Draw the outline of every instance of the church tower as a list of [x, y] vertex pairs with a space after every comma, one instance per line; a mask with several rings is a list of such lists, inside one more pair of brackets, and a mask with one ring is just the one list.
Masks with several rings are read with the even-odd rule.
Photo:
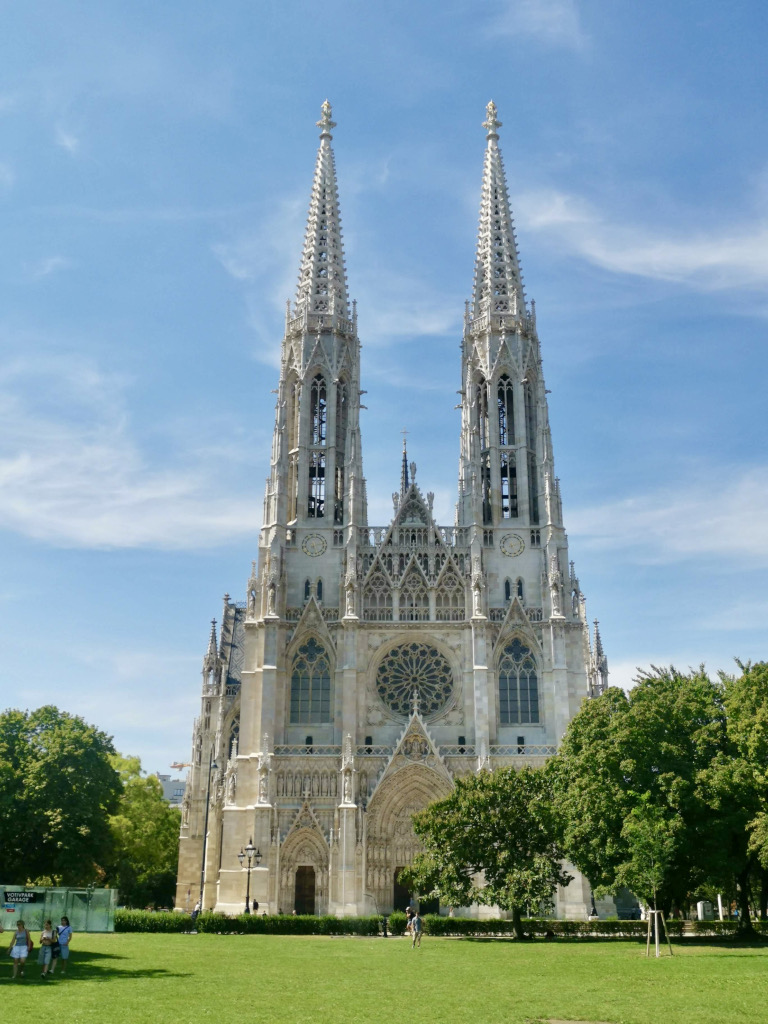
[[[201, 714], [193, 729], [193, 761], [182, 810], [177, 904], [201, 894], [203, 906], [234, 914], [242, 909], [246, 885], [264, 912], [363, 914], [403, 907], [408, 899], [397, 878], [420, 847], [411, 827], [411, 814], [449, 793], [457, 776], [504, 765], [542, 764], [554, 751], [582, 700], [607, 685], [607, 664], [596, 624], [593, 644], [586, 622], [585, 603], [568, 549], [554, 464], [534, 305], [526, 300], [499, 142], [497, 108], [489, 103], [473, 295], [465, 310], [461, 351], [461, 417], [458, 499], [454, 524], [440, 527], [433, 517], [433, 493], [422, 491], [404, 445], [390, 523], [368, 525], [360, 436], [360, 354], [356, 308], [349, 303], [331, 130], [335, 127], [327, 101], [318, 125], [321, 130], [295, 302], [286, 310], [270, 467], [258, 553], [242, 604], [225, 596], [219, 636], [214, 622], [204, 659]], [[587, 889], [574, 882], [557, 901], [560, 915], [583, 916]], [[251, 840], [259, 853], [249, 882], [237, 854]]]

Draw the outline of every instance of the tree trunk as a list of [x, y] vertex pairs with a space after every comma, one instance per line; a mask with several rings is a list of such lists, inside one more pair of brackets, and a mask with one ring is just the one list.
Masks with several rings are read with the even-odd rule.
[[737, 877], [737, 896], [739, 908], [739, 914], [738, 933], [741, 935], [755, 935], [755, 930], [752, 924], [749, 905], [749, 880], [750, 868], [746, 867]]
[[525, 934], [523, 930], [521, 913], [519, 908], [516, 907], [512, 909], [512, 920], [516, 939], [520, 940], [525, 938]]
[[761, 868], [760, 871], [760, 920], [765, 921], [768, 917], [768, 871]]

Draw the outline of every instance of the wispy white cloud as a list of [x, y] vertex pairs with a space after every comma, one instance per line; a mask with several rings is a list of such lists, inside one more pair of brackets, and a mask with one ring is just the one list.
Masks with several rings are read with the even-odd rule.
[[765, 631], [765, 626], [768, 621], [768, 601], [763, 600], [749, 601], [745, 600], [717, 610], [706, 616], [700, 621], [701, 628], [709, 631], [722, 632], [741, 631]]
[[78, 150], [80, 143], [78, 137], [71, 131], [65, 129], [63, 125], [60, 123], [55, 126], [55, 138], [56, 144], [67, 151], [70, 155], [74, 155]]
[[6, 162], [0, 161], [0, 192], [5, 192], [10, 191], [14, 184], [16, 179], [15, 173], [10, 165]]
[[[259, 358], [273, 365], [278, 361], [284, 302], [295, 295], [308, 196], [285, 199], [247, 232], [217, 243], [211, 248], [215, 257], [227, 273], [244, 288], [249, 324], [261, 343]], [[375, 271], [357, 275], [353, 297], [358, 300], [361, 311], [360, 329], [365, 343], [380, 346], [395, 344], [403, 339], [441, 334], [457, 328], [455, 297], [442, 295], [415, 271], [411, 273], [397, 273], [377, 265]], [[357, 263], [361, 269], [376, 264], [379, 258], [367, 259], [364, 253], [357, 253]]]
[[259, 506], [258, 495], [233, 492], [224, 500], [221, 495], [221, 454], [211, 449], [191, 464], [185, 452], [185, 468], [178, 468], [170, 456], [167, 465], [154, 465], [132, 437], [124, 396], [127, 381], [104, 374], [83, 359], [38, 354], [35, 358], [19, 359], [0, 368], [0, 527], [56, 546], [94, 548], [127, 548], [154, 547], [174, 549], [220, 545], [253, 532], [253, 509]]
[[439, 335], [456, 330], [459, 324], [455, 296], [442, 294], [415, 270], [411, 273], [399, 273], [379, 268], [374, 276], [366, 273], [359, 277], [359, 285], [356, 290], [361, 310], [360, 328], [366, 342], [381, 346], [397, 343], [403, 339]]
[[59, 271], [70, 268], [72, 264], [70, 260], [64, 257], [58, 256], [52, 256], [43, 258], [34, 263], [27, 265], [26, 270], [28, 276], [35, 280], [41, 279], [49, 276]]
[[[710, 466], [705, 477], [680, 482], [670, 487], [588, 508], [572, 508], [569, 514], [569, 533], [581, 538], [581, 544], [596, 549], [622, 549], [626, 558], [652, 564], [669, 564], [696, 558], [735, 559], [759, 568], [768, 565], [768, 467], [759, 465], [735, 470]], [[717, 488], [713, 490], [712, 479], [717, 479]]]
[[251, 227], [213, 245], [212, 250], [214, 256], [228, 274], [243, 287], [249, 325], [258, 339], [260, 346], [255, 353], [258, 359], [271, 365], [278, 364], [281, 320], [285, 301], [294, 297], [298, 275], [302, 233], [306, 212], [308, 197], [293, 196], [285, 198], [258, 222], [255, 218]]
[[494, 14], [488, 29], [488, 34], [531, 38], [551, 47], [581, 49], [587, 44], [587, 38], [582, 28], [576, 0], [504, 0]]
[[764, 288], [768, 282], [768, 221], [762, 220], [692, 233], [681, 231], [671, 232], [668, 225], [612, 223], [581, 197], [555, 190], [524, 193], [515, 200], [520, 225], [547, 236], [563, 248], [593, 264], [613, 272], [687, 284], [691, 286], [711, 290], [736, 287], [747, 288]]

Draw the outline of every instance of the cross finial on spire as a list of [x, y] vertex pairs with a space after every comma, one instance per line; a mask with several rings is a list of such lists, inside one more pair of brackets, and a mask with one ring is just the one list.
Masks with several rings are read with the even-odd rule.
[[332, 110], [330, 102], [326, 99], [321, 107], [321, 119], [315, 124], [322, 129], [320, 138], [326, 137], [331, 138], [331, 129], [336, 128], [336, 123], [332, 119]]
[[420, 715], [419, 696], [419, 688], [415, 686], [412, 692], [412, 714], [416, 716]]
[[487, 131], [487, 138], [498, 137], [497, 129], [501, 127], [502, 123], [497, 118], [497, 108], [495, 103], [491, 100], [487, 105], [486, 110], [486, 120], [482, 125]]

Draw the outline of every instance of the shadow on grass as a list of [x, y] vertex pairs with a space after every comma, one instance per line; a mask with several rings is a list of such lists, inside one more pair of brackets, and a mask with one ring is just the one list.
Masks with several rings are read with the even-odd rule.
[[67, 972], [67, 979], [107, 982], [113, 980], [150, 978], [157, 979], [183, 978], [191, 976], [191, 972], [179, 972], [160, 967], [152, 968], [124, 966], [118, 966], [115, 961], [130, 962], [130, 957], [109, 953], [93, 952], [87, 951], [70, 958], [70, 966]]
[[[647, 938], [599, 936], [559, 936], [552, 938], [541, 936], [529, 936], [522, 940], [511, 936], [457, 936], [461, 941], [477, 943], [503, 943], [526, 946], [535, 945], [573, 945], [614, 944], [618, 943], [631, 944], [640, 947], [646, 947]], [[708, 936], [710, 937], [688, 937], [681, 939], [675, 936], [672, 940], [673, 949], [702, 948], [743, 951], [751, 950], [768, 952], [768, 940], [760, 936], [739, 939], [732, 936], [724, 937]], [[757, 951], [746, 955], [757, 956]], [[662, 946], [666, 949], [666, 943], [662, 942]], [[712, 953], [715, 956], [723, 954]]]

